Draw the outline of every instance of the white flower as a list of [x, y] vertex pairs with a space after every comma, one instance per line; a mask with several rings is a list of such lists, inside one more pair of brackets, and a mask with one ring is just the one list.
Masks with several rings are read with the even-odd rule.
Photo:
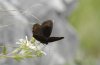
[[[36, 41], [32, 42], [28, 40], [27, 35], [25, 39], [19, 39], [19, 42], [16, 42], [16, 44], [19, 44], [22, 50], [21, 51], [21, 52], [19, 53], [24, 54], [25, 48], [35, 51], [41, 51], [39, 52], [45, 55], [47, 54], [43, 51], [42, 50], [43, 45], [37, 44], [40, 42]], [[34, 38], [33, 39], [34, 41]], [[23, 48], [24, 49], [22, 49], [22, 48]]]

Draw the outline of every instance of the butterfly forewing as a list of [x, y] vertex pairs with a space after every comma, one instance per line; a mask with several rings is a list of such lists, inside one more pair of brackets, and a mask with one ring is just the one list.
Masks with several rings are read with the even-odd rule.
[[48, 42], [52, 42], [60, 40], [64, 38], [65, 37], [49, 37], [48, 40]]
[[41, 26], [42, 28], [42, 32], [45, 37], [49, 37], [51, 35], [53, 24], [51, 20], [48, 20], [44, 22]]
[[33, 35], [34, 38], [42, 43], [45, 43], [46, 41], [46, 39], [43, 35], [41, 31], [41, 25], [38, 24], [34, 24], [33, 27], [33, 31], [32, 29]]
[[33, 35], [35, 34], [39, 34], [40, 36], [41, 32], [41, 25], [37, 24], [34, 24], [33, 27], [33, 31], [32, 29]]

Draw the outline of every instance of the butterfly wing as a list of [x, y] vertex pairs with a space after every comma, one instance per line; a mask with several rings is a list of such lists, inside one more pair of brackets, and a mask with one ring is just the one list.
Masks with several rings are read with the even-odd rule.
[[48, 42], [52, 42], [60, 40], [64, 38], [65, 37], [49, 37], [48, 40]]
[[33, 26], [32, 33], [35, 34], [41, 34], [41, 25], [38, 24], [34, 24]]
[[37, 34], [33, 34], [33, 36], [34, 38], [42, 43], [46, 43], [46, 38], [43, 36]]
[[33, 35], [33, 37], [37, 40], [44, 44], [49, 44], [47, 43], [57, 41], [63, 39], [65, 37], [50, 37], [52, 30], [53, 24], [51, 20], [46, 20], [48, 21], [45, 21], [42, 25], [36, 24], [33, 25], [33, 31], [32, 29]]
[[41, 26], [41, 29], [44, 36], [48, 38], [51, 34], [53, 26], [53, 24], [51, 20], [49, 20], [45, 21]]
[[45, 37], [43, 35], [42, 37], [41, 29], [41, 25], [37, 24], [34, 24], [33, 27], [32, 34], [33, 32], [33, 37], [37, 40], [41, 42], [44, 42], [45, 41]]

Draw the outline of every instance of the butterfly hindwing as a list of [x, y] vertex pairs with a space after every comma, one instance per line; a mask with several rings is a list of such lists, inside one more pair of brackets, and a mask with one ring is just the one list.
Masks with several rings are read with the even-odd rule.
[[46, 42], [46, 38], [43, 36], [37, 34], [33, 34], [33, 36], [34, 38], [42, 43], [45, 43]]
[[49, 37], [51, 34], [53, 26], [53, 24], [51, 20], [48, 20], [46, 21], [41, 25], [42, 29], [41, 27], [42, 31], [42, 32], [45, 37]]
[[64, 38], [65, 37], [49, 37], [48, 40], [48, 42], [52, 42], [60, 40]]

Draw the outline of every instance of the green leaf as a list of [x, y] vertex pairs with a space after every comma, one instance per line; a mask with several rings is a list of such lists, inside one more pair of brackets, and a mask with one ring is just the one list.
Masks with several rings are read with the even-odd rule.
[[39, 50], [35, 52], [35, 54], [38, 58], [39, 57], [43, 56], [43, 52], [42, 54], [41, 51], [40, 52]]
[[14, 55], [16, 56], [13, 56], [14, 59], [18, 61], [20, 61], [25, 58], [21, 55], [17, 54]]
[[2, 52], [5, 56], [7, 54], [7, 50], [6, 46], [4, 46]]
[[34, 43], [35, 42], [35, 38], [33, 36], [31, 39], [31, 43]]

